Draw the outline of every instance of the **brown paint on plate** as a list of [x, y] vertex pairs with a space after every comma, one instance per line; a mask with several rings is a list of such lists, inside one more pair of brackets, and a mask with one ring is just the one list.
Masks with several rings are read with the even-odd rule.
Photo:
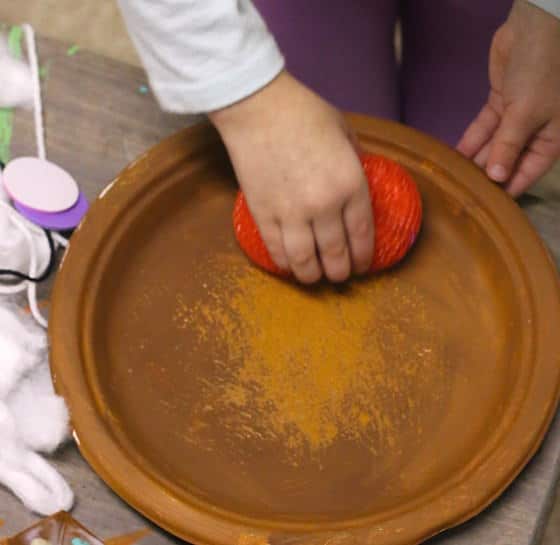
[[150, 528], [144, 528], [133, 532], [115, 537], [104, 540], [106, 545], [134, 545], [147, 536], [151, 533]]
[[68, 401], [81, 451], [101, 477], [134, 508], [176, 535], [197, 544], [410, 545], [472, 517], [503, 492], [538, 448], [556, 407], [560, 377], [560, 301], [555, 268], [523, 213], [473, 165], [450, 149], [417, 132], [392, 123], [352, 115], [351, 121], [364, 148], [400, 161], [418, 181], [425, 208], [424, 227], [414, 250], [399, 268], [340, 288], [324, 285], [308, 290], [272, 277], [250, 266], [236, 246], [231, 228], [231, 212], [237, 184], [217, 133], [207, 126], [191, 128], [161, 143], [129, 166], [95, 204], [73, 237], [56, 282], [50, 327], [55, 385]]

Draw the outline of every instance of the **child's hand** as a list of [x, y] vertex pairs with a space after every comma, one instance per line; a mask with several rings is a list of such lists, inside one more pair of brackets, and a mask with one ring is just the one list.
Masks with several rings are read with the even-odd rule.
[[323, 273], [332, 281], [344, 281], [351, 272], [364, 273], [371, 264], [373, 249], [373, 221], [367, 183], [348, 128], [336, 110], [286, 73], [282, 74], [256, 94], [232, 106], [210, 114], [210, 118], [222, 135], [249, 206], [272, 258], [280, 268], [290, 269], [301, 282], [311, 283], [319, 279]]
[[487, 103], [465, 133], [457, 148], [486, 170], [490, 178], [498, 182], [504, 182], [509, 193], [516, 197], [538, 180], [560, 156], [560, 20], [523, 0], [516, 0], [507, 21], [495, 34], [490, 53], [489, 67], [491, 90]]

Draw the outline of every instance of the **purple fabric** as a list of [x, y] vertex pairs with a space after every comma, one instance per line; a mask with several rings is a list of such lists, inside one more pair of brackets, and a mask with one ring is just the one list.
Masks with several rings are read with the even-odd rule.
[[394, 119], [399, 118], [398, 81], [393, 42], [394, 28], [398, 13], [398, 3], [393, 0], [253, 0], [272, 32], [285, 56], [288, 70], [295, 76], [323, 97], [341, 109]]
[[505, 20], [512, 4], [511, 0], [411, 0], [404, 3], [401, 14], [403, 31], [403, 61], [401, 74], [402, 102], [402, 118], [408, 124], [435, 136], [453, 146], [457, 143], [466, 128], [478, 113], [486, 100], [490, 89], [488, 75], [488, 56], [493, 34]]
[[[454, 145], [482, 106], [488, 94], [488, 53], [492, 35], [505, 19], [512, 4], [511, 0], [367, 0], [280, 0], [254, 0], [285, 55], [290, 72], [339, 108], [402, 121]], [[403, 60], [400, 72], [395, 59], [393, 40], [396, 19], [401, 19], [403, 34]]]
[[84, 194], [80, 192], [78, 200], [74, 206], [65, 211], [57, 213], [48, 213], [30, 209], [14, 200], [14, 206], [21, 214], [33, 223], [47, 229], [64, 231], [75, 228], [80, 222], [88, 209], [88, 202]]

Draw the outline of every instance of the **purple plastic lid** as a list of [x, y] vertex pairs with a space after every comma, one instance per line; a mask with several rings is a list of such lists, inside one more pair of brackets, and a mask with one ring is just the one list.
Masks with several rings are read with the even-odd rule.
[[62, 212], [42, 212], [29, 208], [14, 200], [13, 203], [15, 208], [25, 217], [33, 223], [47, 229], [63, 231], [72, 229], [78, 226], [90, 206], [84, 194], [80, 191], [76, 204], [70, 208]]

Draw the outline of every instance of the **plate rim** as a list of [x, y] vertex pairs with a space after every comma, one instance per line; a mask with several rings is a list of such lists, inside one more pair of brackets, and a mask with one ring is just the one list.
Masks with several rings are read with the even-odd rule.
[[[49, 332], [51, 352], [51, 368], [56, 390], [65, 398], [70, 408], [75, 438], [81, 452], [97, 474], [126, 502], [160, 526], [180, 537], [201, 545], [230, 545], [233, 539], [241, 545], [241, 536], [252, 536], [261, 540], [253, 543], [266, 544], [274, 528], [217, 517], [194, 506], [180, 503], [126, 457], [122, 450], [114, 441], [101, 416], [95, 411], [90, 389], [76, 362], [83, 357], [80, 341], [85, 329], [79, 320], [84, 299], [90, 296], [83, 284], [90, 274], [90, 265], [99, 252], [99, 245], [115, 223], [124, 220], [119, 210], [146, 191], [153, 191], [152, 177], [163, 178], [179, 163], [192, 158], [214, 146], [221, 147], [219, 136], [207, 123], [201, 123], [174, 134], [147, 151], [122, 171], [100, 195], [74, 234], [62, 261], [53, 291]], [[473, 194], [473, 208], [477, 200], [498, 208], [509, 226], [509, 236], [514, 247], [522, 246], [533, 266], [523, 270], [531, 285], [534, 304], [546, 317], [536, 333], [540, 351], [547, 347], [560, 370], [560, 337], [557, 341], [551, 323], [560, 324], [560, 289], [556, 268], [547, 249], [525, 215], [501, 190], [490, 183], [483, 172], [456, 152], [432, 138], [403, 125], [356, 114], [348, 114], [348, 118], [366, 151], [375, 135], [391, 135], [390, 144], [425, 160], [427, 169], [440, 167], [442, 160], [447, 164], [446, 171], [456, 167], [468, 176], [470, 189], [464, 181], [459, 189]], [[524, 451], [502, 463], [500, 477], [489, 492], [481, 480], [489, 475], [487, 467], [475, 468], [475, 482], [478, 494], [472, 494], [460, 501], [455, 497], [441, 497], [423, 506], [425, 516], [415, 515], [414, 525], [410, 524], [410, 512], [373, 528], [365, 525], [341, 529], [325, 529], [314, 525], [306, 530], [301, 526], [299, 537], [302, 543], [312, 535], [326, 542], [336, 536], [341, 545], [355, 542], [380, 545], [396, 545], [418, 543], [444, 530], [468, 520], [483, 510], [502, 494], [537, 451], [555, 413], [560, 395], [560, 371], [556, 371], [553, 393], [540, 415], [527, 414], [527, 398], [519, 409], [520, 414], [515, 422], [517, 433], [511, 434], [501, 446], [502, 450]], [[550, 390], [552, 384], [536, 384], [532, 381], [526, 394], [537, 400], [543, 388]], [[528, 422], [538, 420], [532, 434], [519, 433], [527, 429], [527, 423], [520, 425], [520, 418]], [[429, 517], [429, 512], [438, 512], [438, 506], [446, 509], [446, 517]], [[290, 537], [290, 543], [300, 543], [296, 530]], [[142, 498], [134, 491], [142, 481]], [[482, 464], [487, 465], [496, 455], [495, 451]], [[518, 435], [530, 435], [523, 442]], [[190, 520], [189, 529], [181, 521]], [[102, 215], [105, 221], [101, 224], [97, 221]]]

